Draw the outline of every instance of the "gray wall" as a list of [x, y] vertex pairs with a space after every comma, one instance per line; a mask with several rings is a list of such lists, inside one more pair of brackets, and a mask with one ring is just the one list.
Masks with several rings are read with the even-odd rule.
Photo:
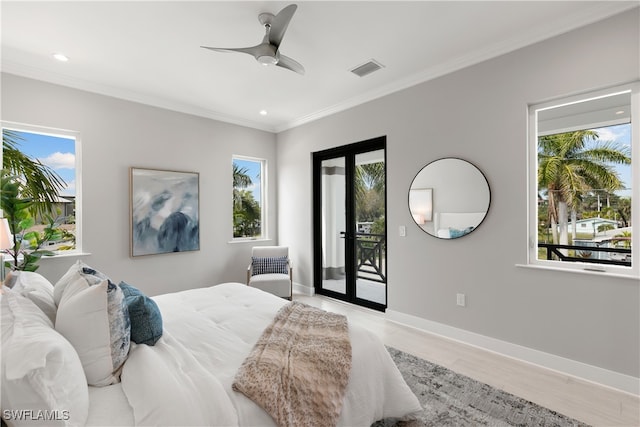
[[[82, 186], [83, 250], [91, 255], [81, 257], [84, 261], [107, 274], [115, 281], [124, 280], [152, 295], [230, 281], [244, 282], [251, 248], [256, 242], [228, 243], [232, 238], [232, 154], [265, 158], [268, 162], [268, 180], [273, 184], [268, 198], [270, 235], [277, 238], [276, 207], [276, 139], [274, 134], [210, 120], [19, 77], [2, 74], [2, 120], [76, 131], [80, 132], [82, 144]], [[200, 172], [200, 251], [129, 258], [129, 170], [131, 166], [158, 169]], [[38, 271], [53, 281], [57, 280], [77, 258], [61, 257], [56, 259], [43, 259]]]
[[[635, 377], [640, 376], [639, 284], [637, 280], [515, 267], [527, 261], [527, 105], [559, 97], [640, 79], [639, 12], [635, 10], [479, 64], [282, 133], [278, 135], [280, 244], [289, 245], [296, 259], [296, 272], [299, 282], [312, 287], [311, 152], [383, 135], [387, 135], [388, 207], [388, 303], [391, 310]], [[413, 222], [407, 207], [407, 191], [414, 176], [425, 164], [442, 157], [460, 157], [477, 165], [486, 175], [491, 187], [491, 209], [483, 224], [468, 237], [446, 241], [427, 236]], [[467, 308], [456, 307], [456, 293], [466, 293]], [[399, 238], [398, 227], [406, 224], [408, 236]]]

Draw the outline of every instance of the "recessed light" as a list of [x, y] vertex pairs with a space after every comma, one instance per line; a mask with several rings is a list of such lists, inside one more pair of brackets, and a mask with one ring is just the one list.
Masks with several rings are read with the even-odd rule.
[[54, 53], [53, 56], [56, 60], [63, 62], [67, 62], [69, 59], [68, 57], [63, 54], [59, 53]]
[[266, 116], [268, 114], [266, 110], [262, 110], [258, 113], [261, 115]]
[[623, 110], [619, 110], [618, 112], [617, 110], [615, 114], [618, 115], [624, 114], [626, 112]]

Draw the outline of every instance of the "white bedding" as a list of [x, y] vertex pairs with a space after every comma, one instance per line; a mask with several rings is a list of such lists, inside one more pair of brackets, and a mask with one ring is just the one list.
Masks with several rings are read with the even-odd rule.
[[[165, 333], [155, 346], [133, 345], [122, 373], [121, 386], [111, 386], [102, 391], [90, 390], [91, 404], [88, 425], [130, 425], [132, 420], [139, 425], [275, 426], [274, 422], [264, 410], [240, 393], [233, 391], [231, 387], [235, 374], [266, 326], [270, 323], [276, 313], [287, 301], [239, 283], [228, 283], [206, 288], [202, 288], [154, 297], [162, 313]], [[368, 331], [350, 323], [353, 364], [339, 426], [368, 426], [378, 419], [403, 416], [421, 409], [419, 402], [405, 383], [391, 358], [379, 339]], [[106, 415], [107, 404], [112, 414]]]

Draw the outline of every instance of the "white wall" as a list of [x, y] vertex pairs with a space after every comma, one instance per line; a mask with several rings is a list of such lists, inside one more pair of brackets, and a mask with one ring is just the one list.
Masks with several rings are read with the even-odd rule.
[[[539, 351], [636, 378], [640, 376], [640, 285], [637, 280], [572, 273], [546, 271], [515, 267], [527, 261], [527, 104], [640, 79], [639, 11], [635, 10], [485, 62], [288, 131], [278, 134], [279, 243], [289, 245], [297, 261], [296, 270], [298, 281], [312, 288], [312, 214], [311, 210], [312, 152], [379, 136], [387, 135], [388, 207], [388, 303], [391, 311]], [[407, 193], [413, 177], [426, 164], [441, 157], [458, 157], [472, 162], [485, 173], [491, 188], [491, 208], [483, 224], [469, 236], [452, 240], [435, 239], [421, 231], [412, 220], [407, 205]], [[456, 307], [456, 293], [466, 293], [467, 307]], [[398, 227], [406, 224], [407, 237], [398, 237]]]
[[[276, 206], [276, 144], [274, 134], [134, 103], [2, 73], [2, 120], [41, 126], [78, 131], [82, 142], [82, 180], [83, 250], [92, 254], [81, 259], [110, 276], [115, 281], [125, 280], [151, 295], [231, 281], [245, 282], [252, 243], [228, 243], [232, 238], [232, 158], [234, 154], [263, 158], [268, 162], [268, 181], [273, 184], [268, 198], [270, 235], [277, 237]], [[131, 166], [148, 168], [200, 172], [200, 251], [129, 258], [129, 170]], [[56, 259], [44, 258], [38, 271], [55, 282], [77, 258], [65, 257]]]

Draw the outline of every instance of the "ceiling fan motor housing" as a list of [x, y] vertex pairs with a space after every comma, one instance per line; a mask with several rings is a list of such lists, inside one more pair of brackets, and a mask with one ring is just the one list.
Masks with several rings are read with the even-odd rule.
[[255, 56], [256, 60], [261, 64], [266, 66], [270, 65], [274, 65], [278, 63], [278, 53], [274, 46], [267, 42], [260, 45], [256, 47], [256, 51]]
[[264, 26], [268, 25], [270, 26], [272, 21], [275, 16], [271, 13], [266, 12], [264, 13], [260, 13], [258, 17], [259, 22]]

